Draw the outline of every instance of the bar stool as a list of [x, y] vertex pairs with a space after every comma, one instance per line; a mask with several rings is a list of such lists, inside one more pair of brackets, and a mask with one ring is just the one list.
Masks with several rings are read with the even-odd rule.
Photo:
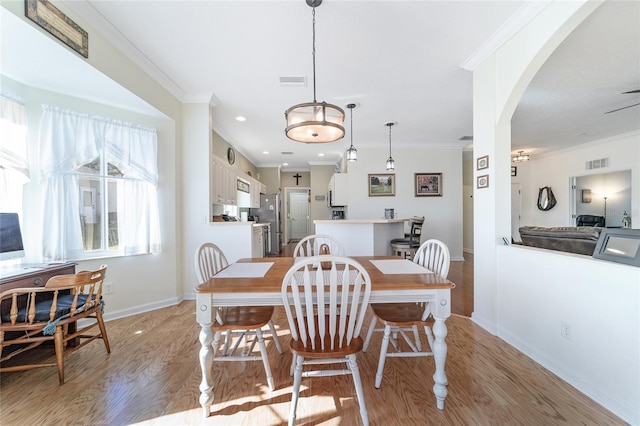
[[405, 234], [405, 238], [399, 238], [391, 240], [390, 244], [393, 255], [399, 256], [408, 259], [412, 260], [417, 250], [420, 246], [421, 241], [421, 232], [424, 221], [424, 217], [414, 217], [409, 220], [410, 228], [410, 234]]

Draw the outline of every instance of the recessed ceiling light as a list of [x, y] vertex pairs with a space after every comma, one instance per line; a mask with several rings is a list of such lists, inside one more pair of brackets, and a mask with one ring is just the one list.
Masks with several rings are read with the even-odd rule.
[[286, 163], [282, 163], [283, 166], [288, 166], [289, 164], [285, 162]]
[[263, 151], [262, 153], [266, 155], [267, 154], [269, 154], [269, 151]]
[[246, 118], [242, 116], [238, 116], [237, 115], [236, 120], [242, 122], [246, 121]]
[[318, 156], [322, 156], [321, 157], [325, 155], [324, 153], [319, 153]]

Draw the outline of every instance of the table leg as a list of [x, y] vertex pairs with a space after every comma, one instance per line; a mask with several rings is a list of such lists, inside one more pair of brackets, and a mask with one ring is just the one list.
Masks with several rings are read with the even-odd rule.
[[212, 324], [202, 324], [202, 328], [199, 335], [199, 339], [201, 344], [201, 348], [199, 352], [199, 357], [202, 374], [202, 380], [199, 389], [201, 392], [199, 401], [203, 408], [205, 417], [209, 416], [212, 403], [213, 403], [213, 384], [211, 374], [215, 350], [212, 345], [214, 334], [212, 330]]
[[212, 312], [214, 308], [212, 305], [211, 296], [204, 294], [196, 294], [196, 317], [197, 321], [201, 326], [201, 330], [199, 334], [199, 340], [201, 344], [201, 348], [199, 352], [199, 358], [202, 375], [202, 380], [199, 389], [201, 393], [199, 400], [204, 412], [205, 417], [209, 417], [214, 397], [213, 390], [212, 368], [216, 350], [212, 343], [214, 339], [214, 333], [212, 328], [213, 322], [213, 317]]
[[435, 383], [433, 387], [433, 390], [436, 397], [437, 409], [444, 410], [444, 402], [448, 392], [447, 387], [448, 383], [445, 371], [445, 365], [447, 353], [447, 346], [445, 340], [447, 333], [447, 328], [444, 319], [436, 317], [434, 326], [433, 327], [433, 333], [435, 338], [433, 350], [435, 363], [435, 373], [433, 377]]

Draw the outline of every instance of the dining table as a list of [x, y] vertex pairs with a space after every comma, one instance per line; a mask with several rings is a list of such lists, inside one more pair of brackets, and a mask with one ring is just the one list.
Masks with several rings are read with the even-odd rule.
[[[199, 401], [203, 409], [205, 417], [209, 417], [214, 398], [213, 391], [215, 384], [212, 378], [212, 370], [216, 349], [212, 344], [214, 338], [213, 325], [218, 307], [237, 306], [280, 306], [284, 304], [282, 293], [282, 282], [285, 275], [295, 262], [293, 257], [243, 258], [225, 268], [208, 280], [195, 287], [196, 299], [196, 321], [201, 325], [199, 360], [202, 372]], [[437, 408], [443, 410], [447, 392], [447, 379], [445, 371], [447, 348], [445, 338], [447, 334], [446, 320], [451, 314], [451, 290], [455, 287], [454, 283], [411, 261], [394, 256], [353, 256], [352, 258], [361, 264], [370, 276], [371, 288], [369, 303], [391, 303], [414, 302], [425, 303], [434, 320], [433, 328], [434, 342], [432, 349], [435, 363], [434, 384], [433, 389]]]

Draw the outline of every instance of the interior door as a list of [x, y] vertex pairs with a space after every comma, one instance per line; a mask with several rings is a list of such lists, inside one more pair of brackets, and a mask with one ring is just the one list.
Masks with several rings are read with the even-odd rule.
[[309, 234], [309, 194], [307, 189], [303, 192], [291, 192], [289, 196], [289, 216], [291, 233], [288, 238], [291, 240], [295, 240], [303, 238]]

